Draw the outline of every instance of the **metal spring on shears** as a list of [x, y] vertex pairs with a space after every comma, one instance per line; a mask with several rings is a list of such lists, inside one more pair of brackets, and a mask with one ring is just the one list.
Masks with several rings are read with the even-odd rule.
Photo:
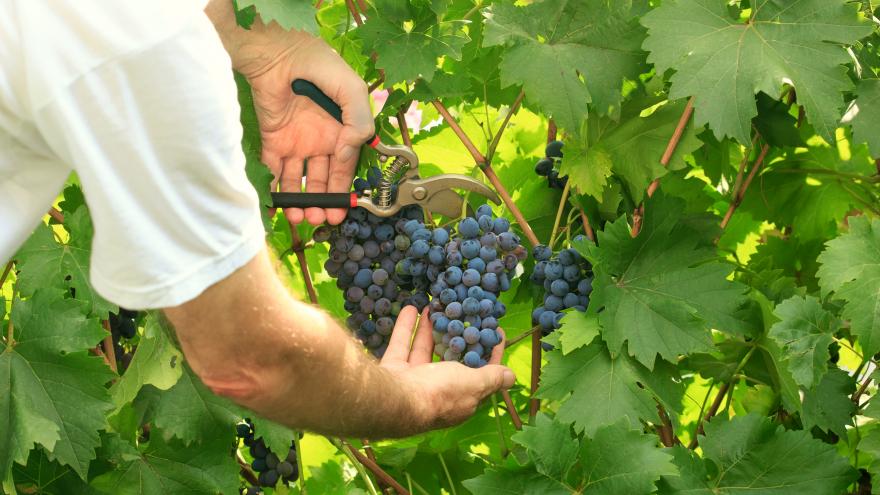
[[380, 180], [378, 190], [378, 204], [382, 207], [390, 207], [392, 200], [392, 185], [399, 179], [400, 175], [408, 169], [410, 165], [409, 161], [403, 158], [398, 156], [386, 167], [382, 170], [382, 177]]

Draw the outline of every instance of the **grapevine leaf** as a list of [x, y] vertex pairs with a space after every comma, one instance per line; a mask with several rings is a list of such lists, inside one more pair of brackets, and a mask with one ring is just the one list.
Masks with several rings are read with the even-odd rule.
[[598, 234], [598, 247], [591, 247], [588, 257], [593, 264], [596, 275], [589, 310], [605, 309], [600, 314], [604, 338], [612, 352], [618, 352], [627, 341], [630, 354], [649, 368], [653, 368], [656, 354], [669, 361], [675, 361], [679, 355], [711, 350], [710, 328], [742, 333], [745, 324], [733, 316], [743, 300], [744, 285], [726, 280], [732, 270], [731, 266], [714, 260], [716, 256], [711, 240], [713, 233], [700, 225], [706, 222], [706, 217], [683, 217], [683, 202], [660, 194], [645, 205], [645, 213], [640, 234], [633, 239], [627, 219], [623, 216]]
[[[677, 409], [679, 391], [671, 379], [672, 375], [659, 365], [653, 373], [634, 360], [623, 354], [612, 357], [601, 341], [595, 341], [591, 345], [579, 348], [566, 355], [557, 350], [547, 353], [547, 364], [543, 371], [538, 396], [554, 400], [565, 400], [559, 408], [556, 419], [566, 422], [573, 422], [577, 431], [585, 431], [589, 436], [603, 426], [615, 423], [622, 418], [627, 418], [631, 427], [638, 427], [641, 420], [658, 422], [655, 396], [671, 410]], [[595, 397], [603, 397], [598, 402]]]
[[673, 452], [681, 474], [677, 476], [665, 476], [660, 484], [660, 494], [684, 493], [729, 495], [746, 492], [785, 495], [799, 495], [803, 493], [843, 493], [858, 474], [848, 463], [846, 459], [838, 455], [834, 446], [825, 444], [815, 439], [806, 431], [785, 431], [783, 427], [774, 425], [767, 419], [755, 414], [743, 415], [728, 421], [718, 416], [705, 426], [706, 435], [699, 440], [706, 459], [716, 465], [711, 469], [693, 453], [681, 448]]
[[818, 273], [820, 285], [825, 293], [835, 291], [837, 296], [845, 300], [846, 304], [841, 315], [850, 321], [852, 333], [858, 337], [865, 355], [872, 355], [880, 351], [880, 219], [871, 221], [864, 217], [851, 217], [849, 221], [849, 232], [834, 239], [827, 243], [827, 248], [819, 257], [820, 267]]
[[850, 44], [870, 33], [872, 28], [858, 11], [858, 7], [847, 0], [802, 0], [794, 3], [767, 1], [751, 10], [747, 22], [731, 16], [726, 3], [712, 0], [678, 0], [664, 3], [643, 17], [642, 22], [649, 30], [644, 46], [650, 53], [648, 60], [661, 72], [671, 68], [677, 71], [671, 78], [670, 98], [695, 97], [695, 121], [697, 125], [708, 124], [717, 137], [730, 136], [745, 144], [751, 142], [751, 120], [757, 114], [755, 95], [759, 90], [772, 96], [779, 93], [784, 82], [796, 87], [799, 104], [803, 105], [810, 121], [822, 137], [831, 143], [840, 119], [843, 102], [842, 93], [853, 88], [843, 66], [850, 59], [841, 44]]
[[880, 121], [877, 117], [880, 113], [880, 79], [868, 79], [860, 81], [857, 91], [857, 98], [847, 116], [851, 118], [853, 133], [854, 143], [867, 143], [873, 156], [880, 157]]
[[370, 11], [367, 21], [357, 29], [358, 36], [364, 41], [364, 49], [375, 52], [377, 56], [376, 67], [385, 71], [385, 84], [416, 80], [420, 78], [430, 82], [438, 68], [438, 58], [449, 57], [460, 61], [462, 54], [462, 47], [470, 40], [465, 29], [466, 21], [442, 21], [427, 7], [418, 8], [408, 3], [404, 5], [394, 5], [401, 3], [385, 0], [377, 3], [376, 7]]
[[855, 382], [849, 374], [835, 366], [826, 374], [814, 389], [805, 391], [801, 416], [805, 429], [809, 429], [816, 426], [823, 430], [833, 432], [841, 438], [846, 438], [847, 432], [846, 426], [851, 424], [851, 418], [856, 410], [856, 406], [849, 397], [856, 389]]
[[96, 292], [89, 281], [90, 254], [93, 230], [87, 207], [81, 207], [66, 215], [64, 226], [70, 235], [69, 241], [61, 244], [55, 240], [52, 228], [41, 223], [15, 256], [20, 273], [18, 284], [20, 292], [23, 296], [31, 296], [38, 288], [50, 286], [73, 290], [77, 299], [85, 301], [89, 304], [91, 314], [106, 320], [110, 311], [117, 311], [117, 306], [107, 301]]
[[803, 297], [795, 296], [783, 302], [776, 307], [775, 313], [780, 319], [770, 330], [769, 336], [781, 346], [789, 363], [789, 368], [796, 382], [807, 389], [818, 383], [827, 370], [827, 363], [830, 357], [828, 348], [833, 340], [833, 334], [837, 327], [837, 323], [833, 315], [824, 309], [817, 298], [810, 296]]
[[123, 495], [146, 495], [226, 493], [234, 493], [239, 487], [237, 464], [229, 453], [230, 445], [229, 439], [219, 436], [212, 438], [206, 438], [202, 445], [187, 445], [178, 441], [164, 441], [168, 435], [161, 431], [157, 431], [152, 435], [148, 446], [142, 454], [134, 456], [130, 453], [119, 457], [116, 469], [98, 477], [91, 483], [97, 488], [107, 493]]
[[463, 481], [463, 485], [474, 494], [488, 493], [526, 495], [571, 495], [571, 491], [558, 481], [549, 478], [530, 470], [504, 470], [493, 468], [487, 470], [481, 475], [475, 478]]
[[295, 433], [291, 429], [272, 421], [257, 417], [252, 417], [254, 427], [255, 437], [262, 438], [266, 446], [280, 457], [285, 456], [290, 449], [294, 438]]
[[612, 114], [619, 110], [623, 80], [636, 78], [644, 68], [645, 54], [640, 47], [644, 36], [644, 30], [635, 19], [645, 8], [645, 2], [639, 0], [624, 2], [554, 0], [517, 7], [510, 3], [497, 3], [485, 12], [487, 25], [483, 46], [507, 45], [501, 65], [501, 85], [521, 84], [527, 96], [566, 129], [575, 130], [587, 111], [590, 101], [600, 114]]
[[354, 484], [347, 481], [343, 473], [341, 465], [337, 463], [328, 461], [320, 466], [314, 466], [310, 467], [310, 475], [305, 481], [305, 489], [304, 493], [312, 493], [328, 495], [361, 495], [367, 493], [359, 488], [350, 485]]
[[573, 140], [574, 157], [570, 155], [567, 147], [559, 175], [574, 175], [574, 185], [580, 193], [591, 195], [601, 201], [606, 177], [613, 171], [615, 175], [623, 180], [633, 198], [641, 198], [649, 183], [654, 179], [664, 176], [667, 172], [684, 166], [684, 156], [699, 148], [700, 142], [692, 125], [686, 128], [669, 162], [668, 168], [662, 166], [660, 160], [677, 125], [685, 105], [684, 101], [668, 102], [644, 117], [640, 114], [649, 102], [639, 100], [625, 104], [619, 122], [606, 118], [592, 118], [588, 121], [586, 134], [581, 141]]
[[315, 18], [316, 11], [311, 2], [307, 0], [237, 0], [238, 10], [244, 10], [251, 6], [255, 7], [263, 22], [267, 24], [273, 21], [277, 22], [284, 30], [299, 30], [317, 34], [318, 28]]
[[265, 230], [272, 231], [270, 208], [272, 201], [270, 191], [274, 177], [269, 169], [261, 160], [262, 142], [250, 85], [242, 74], [234, 73], [238, 91], [238, 98], [241, 111], [240, 119], [244, 130], [242, 137], [242, 147], [246, 160], [245, 171], [249, 180], [257, 192], [259, 204], [267, 208], [262, 208], [262, 217]]
[[569, 311], [563, 318], [560, 327], [556, 333], [560, 334], [559, 342], [563, 355], [567, 355], [573, 351], [590, 343], [600, 332], [600, 327], [597, 315], [587, 313], [579, 311]]
[[155, 411], [154, 424], [163, 431], [166, 441], [173, 436], [187, 444], [203, 442], [217, 437], [231, 443], [235, 424], [244, 416], [243, 410], [231, 402], [214, 394], [205, 386], [188, 366], [184, 365], [184, 369], [178, 382], [167, 391], [162, 393]]
[[84, 318], [82, 305], [77, 301], [61, 298], [61, 293], [51, 289], [39, 289], [27, 301], [15, 299], [12, 311], [13, 343], [0, 342], [0, 388], [9, 391], [0, 395], [0, 473], [8, 473], [13, 461], [24, 464], [29, 450], [37, 443], [50, 452], [50, 458], [70, 467], [81, 477], [85, 479], [90, 461], [96, 457], [94, 451], [99, 442], [98, 431], [106, 427], [105, 412], [113, 408], [104, 385], [114, 376], [100, 358], [89, 356], [86, 352], [106, 335], [97, 320]]
[[569, 425], [558, 422], [543, 414], [539, 414], [536, 418], [535, 426], [524, 426], [523, 430], [513, 435], [511, 439], [526, 448], [529, 456], [535, 465], [538, 472], [550, 478], [557, 479], [565, 479], [568, 472], [577, 461], [579, 448], [577, 440], [572, 437]]
[[51, 461], [42, 450], [33, 450], [28, 458], [26, 466], [14, 465], [13, 474], [18, 493], [36, 493], [50, 495], [101, 495], [98, 491], [91, 487], [84, 481], [70, 468]]
[[161, 390], [167, 390], [175, 385], [181, 377], [183, 357], [156, 316], [151, 314], [145, 321], [145, 332], [140, 340], [131, 362], [122, 377], [111, 386], [110, 392], [118, 410], [133, 400], [144, 385], [152, 385]]
[[613, 495], [624, 493], [653, 493], [655, 489], [654, 483], [663, 475], [674, 475], [678, 472], [672, 461], [671, 455], [657, 447], [656, 437], [642, 433], [641, 428], [632, 430], [627, 422], [621, 422], [616, 424], [600, 428], [591, 440], [584, 440], [581, 452], [581, 462], [586, 480], [584, 494]]
[[757, 117], [752, 120], [755, 128], [763, 139], [772, 146], [782, 147], [787, 146], [803, 146], [804, 142], [797, 125], [797, 119], [790, 112], [790, 106], [761, 92], [757, 97]]

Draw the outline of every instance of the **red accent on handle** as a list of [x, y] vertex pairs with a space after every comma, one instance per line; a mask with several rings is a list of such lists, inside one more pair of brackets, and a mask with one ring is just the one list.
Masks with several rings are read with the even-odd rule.
[[357, 206], [358, 198], [356, 193], [351, 193], [350, 196], [350, 208], [356, 208]]
[[380, 145], [380, 139], [378, 135], [377, 135], [375, 136], [374, 136], [373, 140], [368, 143], [369, 146], [373, 148], [375, 148], [379, 143]]

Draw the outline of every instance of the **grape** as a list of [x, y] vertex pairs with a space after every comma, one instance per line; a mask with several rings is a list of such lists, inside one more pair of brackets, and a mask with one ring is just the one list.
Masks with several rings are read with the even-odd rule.
[[482, 287], [488, 291], [498, 291], [499, 287], [499, 281], [498, 276], [494, 273], [485, 273], [482, 278]]
[[449, 348], [444, 352], [443, 359], [446, 361], [456, 361], [460, 359], [461, 354], [458, 352], [453, 351], [453, 349]]
[[468, 287], [476, 285], [480, 282], [481, 276], [479, 272], [473, 269], [469, 268], [463, 272], [462, 277], [462, 283]]
[[461, 317], [463, 313], [462, 305], [463, 304], [457, 301], [453, 301], [453, 302], [447, 305], [445, 311], [446, 316], [450, 318], [457, 318]]
[[283, 477], [287, 477], [292, 476], [296, 469], [295, 464], [285, 461], [280, 463], [279, 463], [276, 469], [279, 475]]
[[481, 345], [485, 348], [491, 348], [500, 343], [497, 332], [492, 328], [485, 328], [485, 319], [483, 323], [484, 328], [479, 331], [479, 341]]
[[[291, 441], [290, 447], [283, 461], [265, 445], [263, 439], [254, 437], [255, 429], [250, 420], [246, 418], [244, 422], [236, 425], [236, 436], [244, 441], [245, 445], [249, 445], [250, 454], [253, 458], [250, 466], [258, 475], [258, 481], [261, 486], [274, 487], [281, 478], [286, 484], [295, 481], [299, 475], [296, 459], [296, 446], [295, 441]], [[244, 493], [259, 493], [259, 488], [252, 487]]]
[[[463, 352], [466, 346], [466, 342], [465, 339], [459, 336], [456, 336], [451, 339], [449, 343], [449, 350], [454, 352], [459, 353]], [[467, 329], [464, 330], [467, 331]]]
[[251, 464], [252, 469], [257, 472], [262, 472], [268, 470], [266, 458], [258, 457], [253, 460]]
[[486, 264], [484, 260], [480, 258], [474, 258], [469, 261], [467, 267], [474, 270], [480, 273], [485, 273]]
[[486, 262], [494, 261], [497, 257], [497, 252], [494, 247], [482, 246], [479, 252], [479, 257]]
[[[537, 262], [530, 278], [534, 283], [543, 285], [545, 292], [543, 306], [536, 307], [532, 313], [532, 323], [541, 326], [543, 336], [560, 327], [566, 310], [586, 311], [592, 289], [593, 274], [591, 265], [578, 251], [572, 248], [561, 249], [554, 257], [545, 246], [537, 246], [532, 254]], [[584, 242], [584, 236], [576, 236], [574, 242]], [[552, 350], [552, 346], [542, 343], [542, 349]]]
[[499, 217], [494, 220], [492, 230], [496, 234], [501, 234], [508, 231], [510, 227], [510, 221], [503, 217]]
[[476, 219], [481, 217], [486, 216], [492, 217], [493, 213], [491, 206], [487, 204], [483, 204], [478, 207], [476, 211]]
[[563, 142], [555, 140], [548, 143], [545, 150], [545, 156], [552, 158], [562, 158], [563, 156], [562, 152]]
[[445, 245], [449, 239], [449, 232], [442, 228], [438, 228], [433, 230], [432, 235], [432, 239], [434, 244], [441, 246]]
[[554, 295], [561, 297], [565, 296], [569, 291], [569, 285], [565, 280], [557, 279], [558, 280], [553, 280], [550, 286], [550, 292]]
[[480, 253], [481, 246], [478, 240], [474, 239], [467, 239], [462, 242], [461, 250], [461, 254], [467, 259], [472, 259], [477, 257]]
[[533, 251], [533, 256], [536, 261], [545, 261], [549, 260], [552, 255], [552, 250], [548, 246], [544, 245], [536, 245]]
[[467, 295], [469, 298], [473, 298], [479, 300], [484, 298], [484, 291], [478, 286], [473, 286], [468, 288]]
[[477, 221], [474, 218], [468, 217], [460, 221], [458, 227], [458, 232], [466, 239], [473, 239], [478, 236], [480, 231], [480, 227]]
[[481, 357], [480, 359], [480, 354], [474, 351], [470, 351], [465, 354], [463, 361], [465, 365], [469, 367], [474, 368], [480, 367]]
[[464, 324], [461, 320], [455, 319], [454, 320], [450, 320], [449, 324], [447, 328], [448, 334], [452, 336], [458, 336], [463, 335], [465, 329]]
[[553, 169], [554, 164], [552, 160], [545, 158], [543, 158], [537, 162], [535, 166], [535, 173], [541, 176], [547, 176]]
[[468, 344], [474, 344], [480, 341], [481, 334], [479, 329], [472, 326], [465, 328], [463, 333], [463, 337], [464, 341]]

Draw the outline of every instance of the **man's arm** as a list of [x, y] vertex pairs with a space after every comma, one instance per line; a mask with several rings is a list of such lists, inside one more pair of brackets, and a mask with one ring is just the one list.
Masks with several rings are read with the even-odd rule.
[[[188, 361], [193, 369], [211, 389], [268, 418], [292, 427], [337, 435], [375, 438], [404, 436], [460, 422], [471, 415], [482, 398], [513, 383], [513, 373], [506, 368], [493, 363], [475, 371], [457, 363], [429, 363], [433, 346], [430, 324], [425, 317], [415, 337], [411, 339], [416, 316], [415, 308], [407, 307], [399, 317], [383, 366], [365, 354], [362, 347], [330, 317], [319, 309], [293, 299], [275, 274], [265, 249], [249, 263], [190, 302], [164, 311], [174, 326]], [[501, 345], [493, 362], [500, 361]]]

